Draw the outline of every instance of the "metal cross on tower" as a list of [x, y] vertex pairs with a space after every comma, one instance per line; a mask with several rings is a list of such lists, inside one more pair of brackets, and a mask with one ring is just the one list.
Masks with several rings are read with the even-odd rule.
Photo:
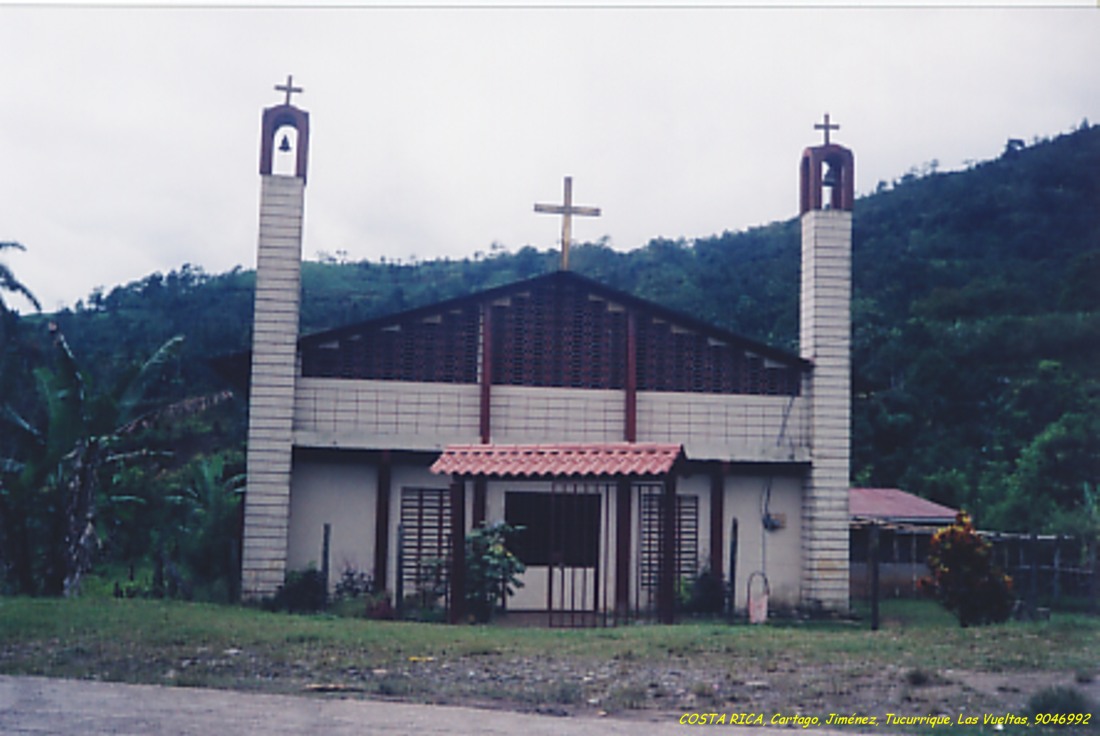
[[600, 216], [601, 211], [598, 207], [575, 206], [572, 202], [572, 178], [568, 176], [564, 178], [564, 197], [562, 205], [534, 204], [534, 211], [539, 213], [562, 214], [562, 255], [561, 270], [568, 270], [568, 264], [569, 248], [571, 240], [571, 223], [572, 215], [591, 216]]
[[277, 85], [273, 88], [277, 91], [282, 91], [286, 93], [285, 105], [290, 105], [291, 101], [291, 95], [294, 93], [303, 93], [303, 88], [293, 86], [292, 82], [293, 76], [289, 74], [285, 85]]
[[824, 123], [816, 123], [814, 126], [815, 130], [824, 130], [824, 145], [830, 145], [830, 130], [839, 130], [840, 126], [837, 124], [831, 124], [829, 113], [824, 113]]

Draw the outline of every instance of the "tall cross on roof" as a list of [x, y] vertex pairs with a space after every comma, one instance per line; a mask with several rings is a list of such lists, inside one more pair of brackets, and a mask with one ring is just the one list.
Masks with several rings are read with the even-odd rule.
[[839, 130], [840, 126], [837, 124], [831, 124], [829, 113], [824, 113], [824, 123], [816, 123], [814, 126], [815, 130], [824, 130], [824, 145], [830, 145], [830, 130]]
[[291, 105], [291, 95], [294, 93], [303, 93], [303, 88], [293, 86], [292, 82], [293, 76], [289, 74], [285, 85], [277, 85], [273, 88], [277, 91], [284, 91], [286, 94], [285, 105]]
[[571, 240], [571, 223], [572, 215], [591, 216], [600, 216], [601, 211], [598, 207], [576, 206], [572, 204], [572, 177], [566, 176], [564, 180], [564, 197], [562, 205], [534, 204], [534, 211], [539, 213], [562, 214], [562, 253], [561, 270], [568, 270], [568, 264], [569, 248]]

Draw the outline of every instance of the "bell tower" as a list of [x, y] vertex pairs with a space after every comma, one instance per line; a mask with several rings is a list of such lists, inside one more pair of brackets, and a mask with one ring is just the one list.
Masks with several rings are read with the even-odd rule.
[[[261, 185], [247, 449], [247, 485], [242, 562], [242, 597], [250, 600], [273, 594], [284, 581], [287, 556], [294, 400], [298, 340], [303, 217], [309, 138], [309, 114], [290, 103], [292, 94], [302, 92], [288, 76], [286, 84], [274, 88], [286, 94], [284, 103], [263, 110], [260, 161]], [[277, 137], [284, 131], [282, 153], [290, 147], [284, 130], [288, 127], [296, 132], [296, 149], [293, 153], [293, 174], [273, 174]]]
[[805, 148], [800, 165], [800, 206], [802, 233], [800, 321], [800, 352], [813, 366], [807, 392], [811, 412], [812, 463], [805, 482], [802, 507], [803, 529], [802, 554], [802, 602], [805, 607], [847, 611], [849, 598], [848, 505], [850, 466], [850, 396], [852, 212], [854, 200], [854, 160], [851, 150], [830, 141], [830, 132], [839, 129], [825, 114], [824, 122], [814, 127], [824, 131], [824, 145]]

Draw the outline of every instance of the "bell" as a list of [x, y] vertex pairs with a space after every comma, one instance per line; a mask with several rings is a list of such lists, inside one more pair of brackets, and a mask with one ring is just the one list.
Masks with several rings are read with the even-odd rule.
[[281, 143], [279, 147], [279, 151], [284, 152], [290, 152], [291, 148], [288, 138], [288, 136], [284, 134]]
[[832, 164], [827, 164], [827, 169], [822, 181], [823, 186], [830, 187], [836, 187], [840, 182], [836, 170]]

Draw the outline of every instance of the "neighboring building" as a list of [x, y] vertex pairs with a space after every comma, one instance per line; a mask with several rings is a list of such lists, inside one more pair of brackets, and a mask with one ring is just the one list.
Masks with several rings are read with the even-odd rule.
[[[412, 594], [441, 559], [450, 559], [451, 588], [462, 586], [461, 536], [476, 523], [503, 520], [526, 527], [517, 550], [528, 565], [523, 588], [508, 602], [509, 610], [542, 612], [587, 623], [650, 613], [671, 621], [679, 583], [707, 569], [733, 587], [735, 607], [744, 608], [749, 574], [766, 572], [773, 605], [846, 611], [848, 602], [850, 268], [853, 161], [850, 151], [833, 143], [805, 149], [801, 166], [803, 245], [801, 357], [768, 347], [564, 270], [359, 324], [299, 338], [297, 316], [308, 115], [291, 104], [289, 79], [286, 103], [264, 111], [255, 335], [251, 358], [249, 443], [242, 582], [245, 597], [270, 596], [290, 571], [328, 562], [337, 575], [344, 566], [371, 573], [378, 587]], [[293, 174], [271, 173], [276, 136], [287, 126], [298, 132]]]
[[917, 580], [929, 573], [925, 562], [931, 537], [937, 530], [953, 523], [957, 514], [956, 510], [898, 489], [888, 488], [851, 488], [850, 493], [850, 580], [852, 596], [861, 598], [869, 596], [870, 586], [869, 555], [871, 526], [878, 526], [879, 533], [880, 593], [897, 597], [917, 594]]

